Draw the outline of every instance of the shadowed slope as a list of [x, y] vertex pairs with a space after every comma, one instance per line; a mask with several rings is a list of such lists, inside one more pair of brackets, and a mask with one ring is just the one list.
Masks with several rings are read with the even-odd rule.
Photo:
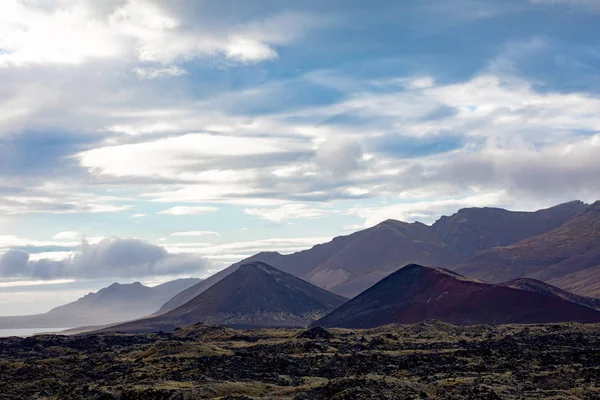
[[499, 286], [504, 286], [536, 293], [556, 298], [567, 300], [593, 309], [600, 310], [600, 299], [581, 296], [559, 288], [538, 280], [529, 278], [522, 278], [500, 284]]
[[600, 312], [560, 299], [521, 290], [481, 283], [444, 269], [411, 264], [392, 274], [361, 294], [310, 326], [354, 328], [369, 328], [394, 323], [410, 324], [430, 319], [436, 319], [456, 325], [563, 322], [564, 321], [587, 322], [600, 322]]

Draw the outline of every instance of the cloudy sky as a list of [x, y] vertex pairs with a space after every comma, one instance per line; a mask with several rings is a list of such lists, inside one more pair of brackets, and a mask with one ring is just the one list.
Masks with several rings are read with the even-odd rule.
[[575, 199], [591, 202], [600, 198], [600, 3], [596, 0], [297, 1], [194, 0], [1, 0], [0, 5], [0, 315], [40, 312], [115, 280], [159, 282], [179, 276], [205, 276], [259, 250], [295, 251], [389, 218], [430, 223], [465, 206], [497, 206], [528, 211]]

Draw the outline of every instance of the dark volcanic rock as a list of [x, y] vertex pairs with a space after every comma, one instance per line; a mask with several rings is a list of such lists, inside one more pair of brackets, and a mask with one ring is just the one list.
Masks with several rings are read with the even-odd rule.
[[29, 399], [151, 400], [244, 399], [287, 399], [310, 400], [341, 399], [430, 399], [435, 400], [492, 399], [598, 399], [600, 395], [600, 326], [579, 324], [452, 327], [436, 320], [416, 325], [387, 326], [368, 330], [333, 330], [334, 338], [328, 341], [298, 339], [299, 330], [273, 329], [238, 331], [201, 339], [179, 337], [175, 334], [60, 336], [0, 339], [0, 399]]
[[334, 337], [335, 336], [325, 329], [317, 326], [317, 327], [312, 328], [307, 330], [303, 332], [297, 336], [298, 338], [307, 339], [330, 339]]

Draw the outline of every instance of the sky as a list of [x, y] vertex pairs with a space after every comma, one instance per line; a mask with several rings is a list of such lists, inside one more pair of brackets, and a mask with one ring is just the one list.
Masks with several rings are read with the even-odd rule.
[[183, 276], [205, 277], [257, 251], [294, 252], [391, 218], [430, 223], [463, 207], [491, 206], [530, 211], [576, 199], [592, 202], [600, 198], [600, 2], [593, 0], [308, 1], [184, 0], [1, 0], [0, 5], [0, 316], [43, 312], [115, 281], [155, 284]]

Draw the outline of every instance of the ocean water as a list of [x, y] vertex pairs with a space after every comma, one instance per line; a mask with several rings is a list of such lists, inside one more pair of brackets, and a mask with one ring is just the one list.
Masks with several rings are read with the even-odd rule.
[[41, 328], [19, 329], [0, 329], [0, 337], [9, 337], [13, 336], [26, 337], [32, 336], [37, 334], [59, 332], [70, 328], [66, 327], [64, 328]]

